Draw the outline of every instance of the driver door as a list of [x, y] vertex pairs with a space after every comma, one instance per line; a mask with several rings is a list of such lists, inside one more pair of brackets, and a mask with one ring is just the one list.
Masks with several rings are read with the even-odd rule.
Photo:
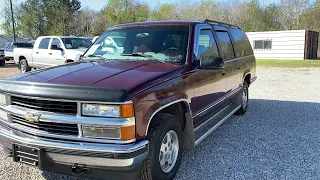
[[[216, 68], [208, 69], [198, 68], [192, 73], [198, 86], [195, 86], [195, 95], [193, 99], [194, 106], [194, 127], [196, 127], [211, 117], [225, 106], [224, 102], [223, 97], [225, 95], [226, 87], [226, 83], [225, 70], [222, 68]], [[220, 56], [216, 40], [211, 27], [204, 29], [199, 29], [199, 31], [196, 39], [197, 41], [194, 48], [196, 57], [196, 62], [198, 65], [202, 58], [206, 58], [206, 61], [210, 60], [214, 61], [214, 57], [220, 57]]]
[[[51, 66], [53, 66], [65, 64], [65, 53], [61, 44], [62, 44], [58, 38], [52, 38], [50, 44], [48, 63]], [[59, 48], [61, 48], [61, 50], [54, 49], [50, 48], [53, 46], [51, 45], [55, 45]]]

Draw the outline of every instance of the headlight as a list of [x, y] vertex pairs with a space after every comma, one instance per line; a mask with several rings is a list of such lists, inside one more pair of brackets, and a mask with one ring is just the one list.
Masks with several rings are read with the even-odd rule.
[[82, 133], [83, 137], [96, 138], [109, 138], [123, 140], [131, 140], [135, 138], [135, 126], [115, 127], [111, 127], [96, 125], [82, 125]]
[[128, 118], [134, 123], [124, 124], [121, 126], [113, 126], [93, 125], [81, 125], [82, 131], [82, 136], [92, 138], [107, 138], [123, 140], [131, 140], [135, 138], [135, 122], [133, 104], [129, 103], [127, 104], [112, 105], [98, 104], [82, 104], [82, 115], [87, 116], [99, 117], [120, 118]]
[[107, 117], [117, 117], [126, 118], [133, 117], [134, 115], [133, 105], [131, 104], [112, 105], [108, 105], [92, 104], [82, 104], [82, 115], [88, 116]]
[[4, 94], [0, 94], [0, 104], [5, 105], [6, 105], [6, 96]]
[[91, 126], [83, 125], [82, 128], [82, 132], [84, 137], [102, 138], [110, 138], [119, 139], [120, 137], [120, 130], [119, 128], [115, 128], [102, 126]]
[[107, 105], [89, 104], [83, 104], [82, 109], [82, 114], [87, 116], [91, 116], [108, 117], [120, 117], [120, 106], [118, 105]]

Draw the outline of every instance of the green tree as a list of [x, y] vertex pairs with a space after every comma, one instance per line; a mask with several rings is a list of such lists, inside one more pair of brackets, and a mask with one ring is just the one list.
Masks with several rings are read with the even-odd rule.
[[164, 4], [160, 6], [159, 10], [156, 10], [152, 11], [151, 15], [151, 19], [154, 20], [174, 20], [179, 19], [179, 16], [177, 12], [176, 6], [173, 4]]
[[148, 19], [149, 15], [149, 9], [147, 5], [142, 4], [138, 2], [134, 2], [133, 0], [110, 0], [107, 5], [102, 11], [102, 13], [105, 17], [106, 21], [106, 26], [111, 26], [119, 24], [134, 22], [141, 21], [145, 21]]

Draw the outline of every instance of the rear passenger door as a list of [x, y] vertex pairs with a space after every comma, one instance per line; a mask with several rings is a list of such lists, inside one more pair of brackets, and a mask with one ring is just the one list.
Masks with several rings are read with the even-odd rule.
[[239, 78], [239, 83], [242, 84], [243, 82], [243, 78], [245, 77], [246, 73], [248, 73], [250, 68], [249, 65], [255, 65], [255, 58], [254, 58], [252, 49], [249, 41], [244, 31], [238, 28], [234, 27], [229, 27], [229, 31], [232, 37], [233, 42], [236, 55], [238, 63], [240, 64], [240, 69], [238, 70]]
[[49, 55], [48, 48], [49, 50], [49, 43], [51, 38], [47, 37], [49, 38], [42, 38], [40, 41], [40, 42], [37, 47], [35, 45], [32, 53], [33, 59], [33, 63], [35, 67], [39, 68], [43, 67], [47, 67], [48, 65], [46, 61], [50, 58]]
[[233, 45], [227, 28], [223, 26], [214, 26], [215, 32], [217, 36], [218, 43], [221, 57], [223, 58], [225, 69], [226, 79], [226, 94], [227, 92], [226, 98], [230, 97], [235, 91], [239, 90], [238, 88], [240, 87], [239, 74], [240, 65], [236, 58]]

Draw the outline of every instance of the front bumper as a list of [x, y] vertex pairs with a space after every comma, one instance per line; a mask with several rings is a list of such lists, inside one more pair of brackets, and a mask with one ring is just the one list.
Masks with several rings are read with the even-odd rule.
[[[0, 123], [0, 143], [4, 146], [4, 150], [10, 155], [12, 155], [13, 144], [17, 144], [25, 146], [38, 148], [43, 150], [44, 154], [42, 161], [51, 161], [45, 166], [39, 168], [64, 174], [80, 175], [82, 174], [75, 174], [72, 168], [76, 167], [76, 166], [89, 168], [93, 172], [100, 169], [106, 172], [112, 171], [112, 173], [125, 171], [130, 172], [140, 168], [143, 161], [145, 161], [148, 155], [148, 140], [125, 145], [91, 143], [75, 142], [39, 138], [18, 131], [11, 128], [4, 123]], [[85, 177], [95, 177], [96, 174], [92, 174], [84, 173]], [[138, 170], [136, 174], [137, 175], [139, 174]]]

